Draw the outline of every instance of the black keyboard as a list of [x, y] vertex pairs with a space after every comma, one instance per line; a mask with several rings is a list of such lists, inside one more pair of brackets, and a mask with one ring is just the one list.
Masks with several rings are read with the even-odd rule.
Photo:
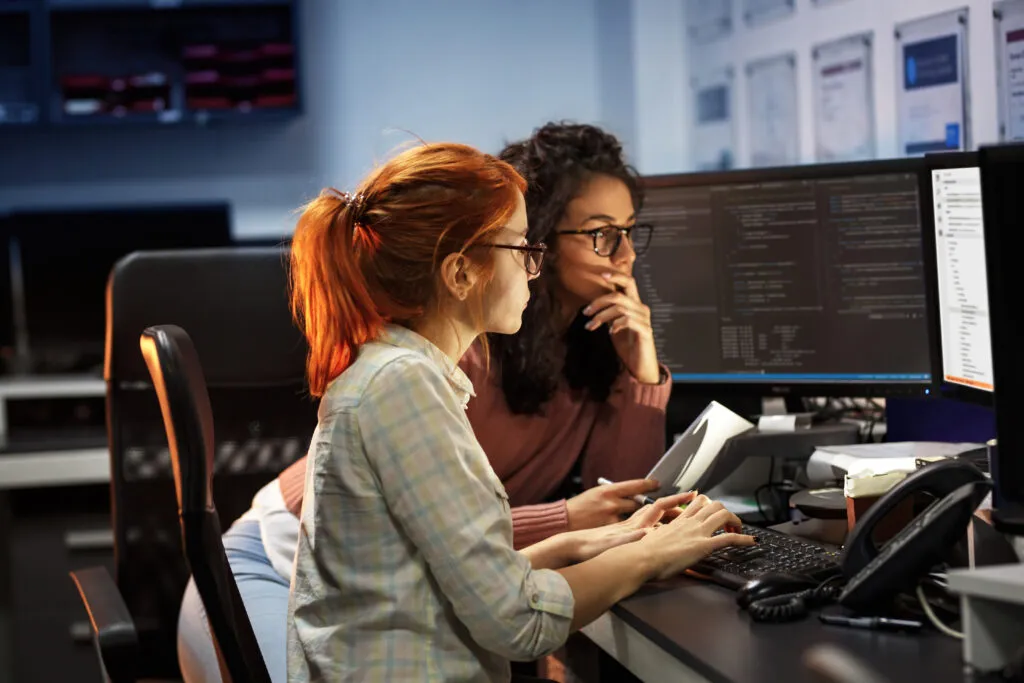
[[768, 574], [781, 573], [804, 577], [817, 581], [823, 581], [839, 573], [839, 553], [815, 542], [768, 529], [744, 525], [741, 532], [758, 538], [757, 546], [724, 548], [716, 551], [691, 568], [693, 572], [718, 584], [737, 590], [750, 580]]

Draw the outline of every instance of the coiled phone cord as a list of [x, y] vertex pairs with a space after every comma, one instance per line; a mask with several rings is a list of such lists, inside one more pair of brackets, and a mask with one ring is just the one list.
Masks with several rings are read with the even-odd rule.
[[746, 608], [752, 619], [758, 622], [780, 623], [794, 621], [804, 618], [808, 613], [810, 609], [834, 602], [842, 592], [842, 586], [832, 582], [842, 576], [837, 576], [826, 580], [819, 586], [794, 593], [766, 598], [753, 602]]

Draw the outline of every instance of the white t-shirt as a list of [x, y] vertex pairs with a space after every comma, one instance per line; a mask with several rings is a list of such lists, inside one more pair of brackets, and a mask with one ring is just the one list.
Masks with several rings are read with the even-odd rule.
[[291, 513], [286, 507], [278, 480], [275, 478], [257, 492], [253, 499], [252, 506], [237, 521], [255, 521], [259, 523], [264, 548], [275, 571], [287, 581], [291, 579], [300, 523], [299, 518]]

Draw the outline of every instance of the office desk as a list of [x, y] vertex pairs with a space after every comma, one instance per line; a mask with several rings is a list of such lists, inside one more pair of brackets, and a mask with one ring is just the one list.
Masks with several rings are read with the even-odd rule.
[[916, 635], [877, 632], [822, 625], [815, 614], [799, 622], [784, 624], [757, 624], [736, 606], [734, 592], [709, 583], [689, 578], [679, 579], [645, 587], [582, 630], [584, 634], [641, 680], [655, 683], [703, 681], [738, 683], [796, 683], [813, 680], [801, 660], [806, 650], [815, 644], [833, 643], [865, 662], [894, 683], [906, 681], [981, 681], [963, 673], [960, 641], [929, 631]]

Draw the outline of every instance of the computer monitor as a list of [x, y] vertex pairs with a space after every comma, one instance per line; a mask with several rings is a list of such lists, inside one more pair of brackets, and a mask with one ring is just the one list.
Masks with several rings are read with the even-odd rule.
[[135, 251], [146, 250], [229, 246], [231, 242], [230, 207], [225, 203], [214, 204], [13, 211], [10, 216], [13, 273], [20, 284], [20, 301], [16, 300], [16, 320], [22, 318], [29, 354], [28, 369], [32, 372], [88, 372], [101, 370], [105, 329], [105, 292], [108, 276], [114, 264], [122, 257]]
[[980, 170], [976, 153], [944, 153], [925, 156], [926, 171], [921, 177], [921, 208], [926, 289], [934, 342], [932, 374], [940, 396], [991, 406], [994, 387], [991, 349]]
[[997, 527], [1009, 533], [1024, 535], [1024, 431], [1021, 427], [1021, 412], [1016, 402], [1024, 391], [1024, 322], [1020, 310], [1019, 288], [1021, 260], [1016, 238], [1024, 221], [1024, 145], [981, 147], [979, 155], [984, 224], [984, 233], [992, 359], [996, 390], [994, 401], [998, 446], [990, 464], [995, 485], [993, 518]]
[[643, 299], [649, 305], [660, 359], [669, 367], [678, 392], [692, 391], [717, 396], [731, 391], [764, 395], [923, 395], [931, 392], [930, 343], [926, 315], [918, 197], [922, 158], [647, 177], [641, 219], [655, 225], [651, 246], [634, 267]]

